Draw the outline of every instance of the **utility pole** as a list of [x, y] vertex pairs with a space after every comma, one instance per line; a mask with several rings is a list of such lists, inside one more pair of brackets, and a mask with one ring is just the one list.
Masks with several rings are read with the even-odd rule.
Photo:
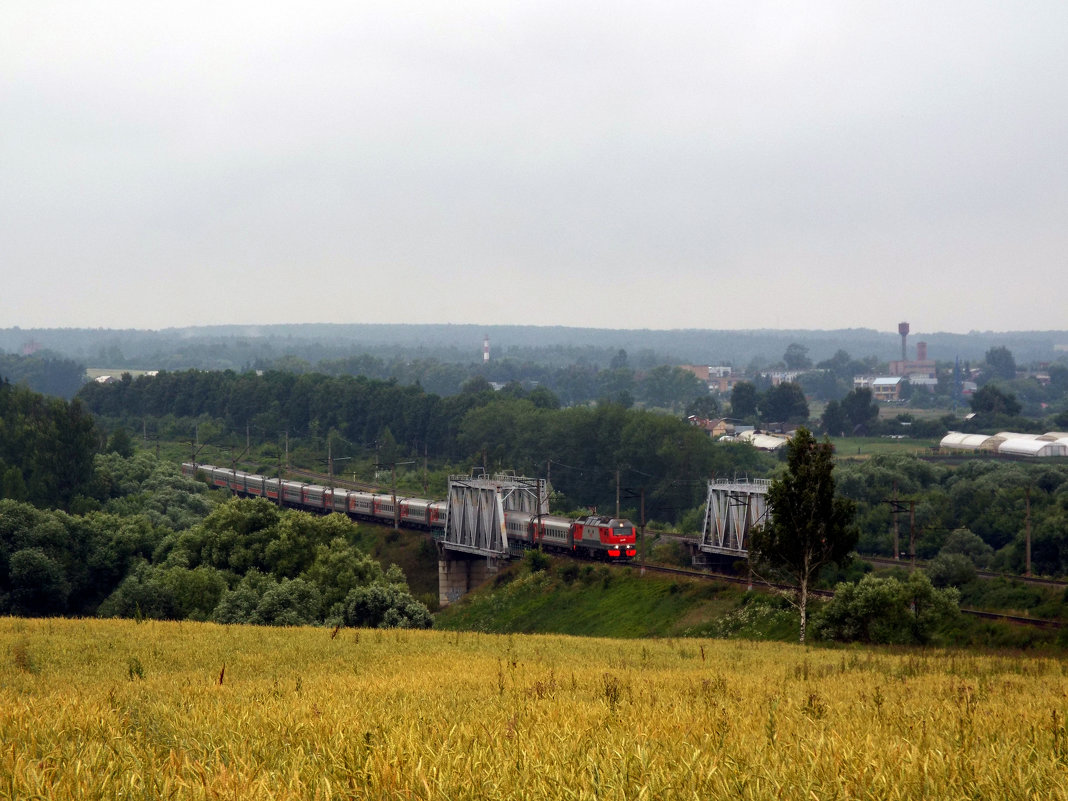
[[639, 534], [641, 542], [641, 560], [640, 575], [644, 576], [646, 571], [645, 524], [646, 526], [645, 513], [645, 491], [643, 486], [636, 491], [628, 488], [624, 490], [627, 498], [630, 499], [637, 497], [640, 503], [640, 525]]
[[[197, 468], [197, 464], [196, 460], [199, 453], [208, 443], [199, 444], [196, 435], [190, 443], [191, 449], [191, 461], [193, 468], [193, 478], [196, 479]], [[158, 450], [158, 439], [157, 441], [157, 452]]]
[[909, 533], [910, 541], [910, 556], [913, 568], [915, 568], [916, 553], [915, 548], [915, 507], [916, 501], [913, 499], [906, 502], [898, 499], [897, 494], [896, 482], [895, 482], [893, 498], [883, 499], [890, 505], [893, 518], [894, 546], [895, 550], [894, 558], [899, 560], [898, 521], [897, 515], [909, 511], [910, 527]]
[[538, 549], [542, 550], [543, 535], [542, 522], [542, 480], [537, 478], [536, 491], [536, 500], [538, 512], [537, 515], [537, 528], [535, 533], [537, 539]]
[[280, 509], [283, 505], [283, 492], [282, 483], [283, 479], [282, 460], [282, 452], [279, 450], [278, 457], [277, 490], [277, 502]]
[[644, 576], [646, 571], [646, 558], [645, 535], [645, 523], [644, 487], [640, 487], [640, 516], [641, 558], [641, 564], [640, 575]]
[[909, 504], [910, 514], [910, 554], [912, 569], [915, 570], [916, 564], [915, 533], [915, 500], [910, 500]]
[[893, 536], [894, 558], [895, 562], [900, 559], [899, 529], [897, 512], [894, 508], [897, 502], [897, 483], [895, 479], [893, 483], [893, 490], [894, 492], [892, 504]]
[[616, 472], [616, 504], [615, 517], [618, 519], [620, 516], [620, 471], [617, 467]]
[[1025, 499], [1026, 517], [1026, 570], [1025, 575], [1030, 578], [1032, 574], [1031, 557], [1031, 536], [1032, 532], [1031, 525], [1030, 496], [1030, 485], [1027, 485]]
[[241, 453], [234, 457], [235, 447], [232, 443], [230, 446], [232, 461], [232, 472], [233, 480], [236, 484], [236, 467], [237, 461], [245, 455], [248, 450], [247, 446]]
[[[391, 492], [393, 511], [393, 517], [394, 529], [399, 528], [399, 508], [397, 504], [396, 485], [396, 467], [399, 465], [406, 465], [416, 463], [410, 459], [409, 461], [397, 462], [390, 463], [391, 475]], [[382, 466], [376, 463], [376, 469]]]

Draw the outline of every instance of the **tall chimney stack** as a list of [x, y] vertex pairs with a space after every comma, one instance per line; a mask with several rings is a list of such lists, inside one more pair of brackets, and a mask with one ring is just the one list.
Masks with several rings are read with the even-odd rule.
[[483, 351], [483, 359], [484, 363], [488, 363], [490, 358], [490, 345], [488, 333], [484, 336]]
[[907, 361], [907, 353], [906, 349], [907, 339], [910, 330], [908, 322], [901, 322], [898, 327], [898, 331], [901, 337], [901, 361]]

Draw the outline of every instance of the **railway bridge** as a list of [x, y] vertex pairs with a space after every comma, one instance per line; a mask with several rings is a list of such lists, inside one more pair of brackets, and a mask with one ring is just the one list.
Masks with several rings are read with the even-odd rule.
[[497, 573], [502, 563], [522, 552], [522, 547], [509, 541], [505, 518], [505, 512], [519, 511], [531, 514], [547, 514], [551, 489], [547, 481], [505, 473], [491, 475], [483, 474], [450, 476], [444, 532], [438, 536], [439, 602], [443, 606], [455, 601], [467, 592]]
[[694, 565], [705, 565], [722, 558], [748, 559], [748, 537], [751, 530], [766, 524], [769, 514], [766, 495], [771, 482], [765, 479], [736, 479], [716, 479], [708, 481], [708, 491], [701, 539], [694, 549]]

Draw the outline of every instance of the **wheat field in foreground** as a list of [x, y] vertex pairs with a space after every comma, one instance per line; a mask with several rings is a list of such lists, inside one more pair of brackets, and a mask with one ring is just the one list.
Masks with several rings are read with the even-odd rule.
[[724, 640], [628, 641], [447, 632], [284, 629], [185, 623], [0, 619], [0, 797], [23, 799], [336, 799], [340, 798], [491, 799], [836, 799], [1068, 798], [1068, 662], [1052, 658], [979, 655], [958, 652], [839, 650]]

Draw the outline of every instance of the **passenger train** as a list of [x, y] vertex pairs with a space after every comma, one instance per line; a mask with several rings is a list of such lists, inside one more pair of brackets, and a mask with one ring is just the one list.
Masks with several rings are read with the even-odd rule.
[[[411, 497], [395, 497], [391, 494], [333, 488], [252, 474], [236, 469], [187, 462], [182, 464], [182, 474], [195, 479], [199, 473], [212, 487], [228, 489], [240, 496], [265, 498], [277, 503], [281, 492], [281, 505], [313, 511], [322, 514], [337, 512], [355, 518], [391, 525], [397, 520], [401, 526], [429, 530], [439, 539], [445, 535], [447, 501]], [[596, 515], [575, 519], [554, 515], [515, 511], [505, 511], [505, 526], [511, 550], [518, 551], [535, 547], [611, 561], [628, 561], [636, 556], [636, 534], [634, 525], [625, 519]]]

